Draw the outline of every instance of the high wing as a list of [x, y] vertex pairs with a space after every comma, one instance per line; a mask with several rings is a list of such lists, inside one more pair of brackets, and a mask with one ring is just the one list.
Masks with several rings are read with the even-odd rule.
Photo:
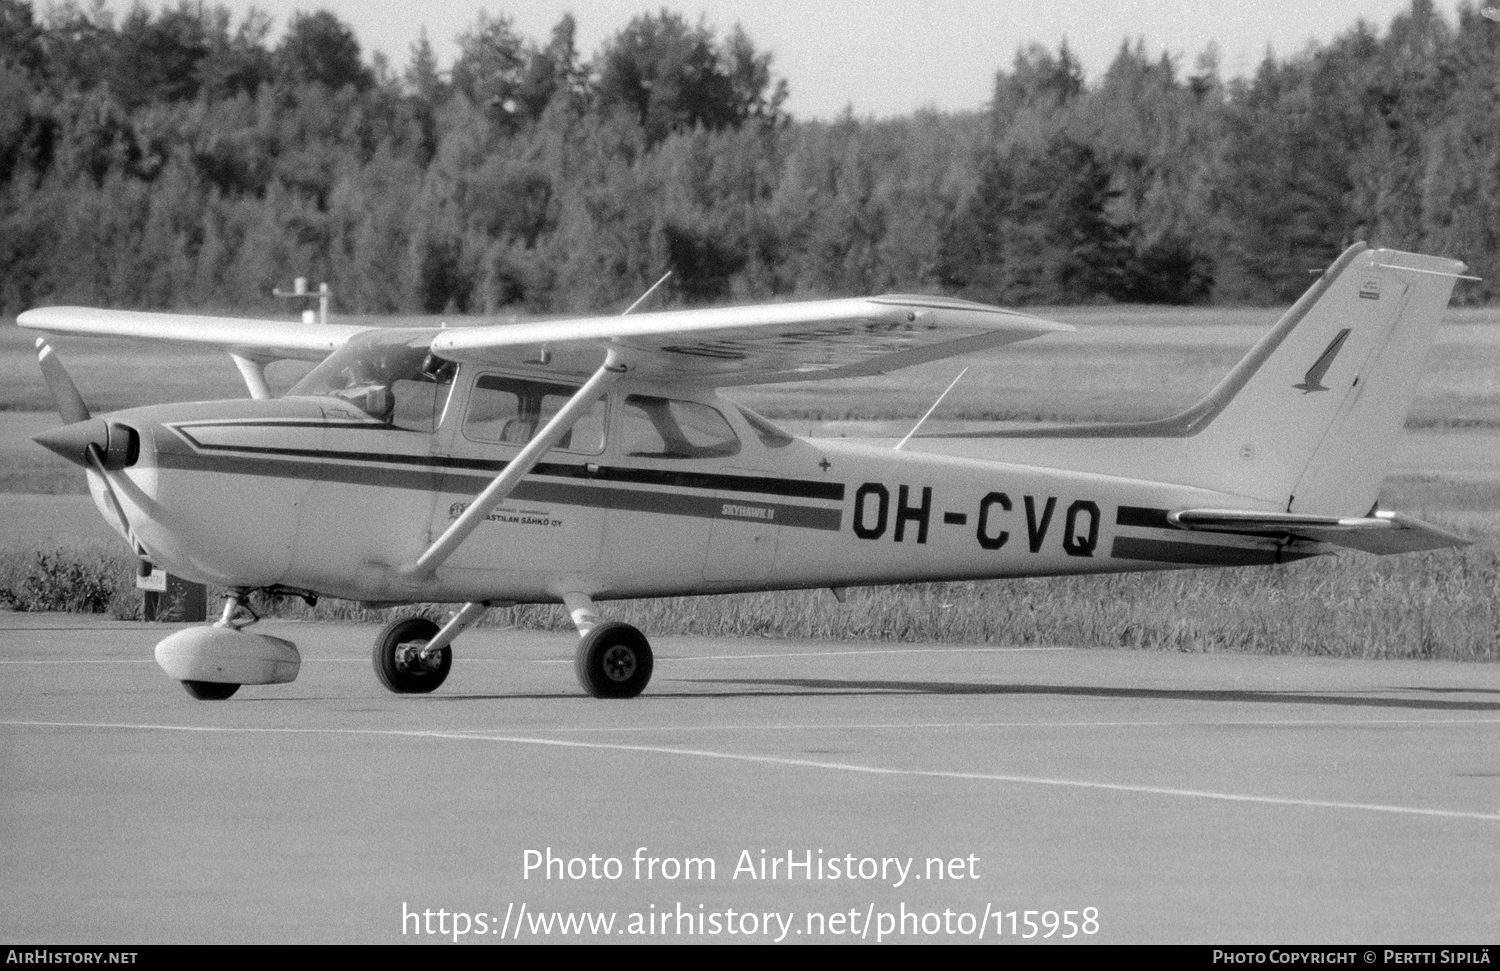
[[67, 306], [35, 309], [24, 312], [16, 319], [21, 326], [50, 333], [77, 336], [109, 336], [144, 339], [179, 344], [215, 347], [252, 359], [266, 361], [284, 359], [320, 361], [354, 335], [371, 328], [364, 325], [316, 324], [169, 313], [123, 311]]
[[1167, 518], [1173, 524], [1183, 529], [1249, 536], [1309, 540], [1347, 547], [1380, 555], [1430, 550], [1469, 545], [1469, 541], [1432, 525], [1399, 513], [1376, 511], [1365, 517], [1341, 517], [1239, 510], [1191, 509], [1170, 513]]
[[552, 359], [553, 368], [589, 374], [608, 350], [629, 361], [633, 376], [723, 386], [849, 377], [874, 374], [1074, 328], [1070, 326], [968, 301], [936, 297], [888, 295], [875, 297], [654, 313], [448, 329], [434, 337], [432, 351], [451, 360], [498, 364]]
[[[942, 297], [890, 295], [874, 297], [467, 326], [433, 330], [432, 350], [446, 359], [506, 366], [547, 362], [551, 373], [591, 374], [609, 351], [626, 360], [636, 377], [728, 386], [871, 375], [1022, 340], [1048, 333], [1074, 330], [1067, 325], [977, 303]], [[239, 359], [263, 363], [279, 359], [319, 360], [371, 325], [306, 323], [55, 306], [27, 311], [17, 318], [23, 327], [64, 335], [125, 337], [222, 348]]]

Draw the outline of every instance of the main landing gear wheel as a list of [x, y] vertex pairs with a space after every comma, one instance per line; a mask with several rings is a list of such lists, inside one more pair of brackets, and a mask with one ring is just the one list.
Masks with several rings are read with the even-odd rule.
[[445, 647], [435, 655], [424, 659], [421, 655], [422, 649], [439, 631], [438, 625], [425, 618], [404, 618], [388, 624], [377, 637], [373, 653], [374, 669], [381, 682], [392, 692], [400, 694], [430, 693], [442, 684], [449, 672], [452, 662], [451, 647]]
[[580, 683], [589, 694], [599, 698], [628, 698], [638, 696], [649, 683], [653, 669], [653, 655], [645, 636], [637, 629], [625, 623], [609, 622], [598, 625], [582, 638], [577, 651], [575, 666]]
[[187, 680], [180, 682], [189, 695], [198, 700], [223, 700], [232, 696], [239, 688], [240, 684]]

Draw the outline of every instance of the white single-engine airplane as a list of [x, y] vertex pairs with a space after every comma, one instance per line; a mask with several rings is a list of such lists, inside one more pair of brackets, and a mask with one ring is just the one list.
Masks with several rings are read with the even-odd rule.
[[[35, 440], [86, 469], [95, 504], [142, 558], [175, 574], [231, 590], [218, 624], [179, 631], [157, 645], [156, 660], [196, 698], [227, 698], [241, 685], [293, 681], [301, 660], [290, 641], [248, 632], [250, 592], [336, 597], [383, 605], [441, 602], [464, 605], [442, 626], [420, 617], [395, 621], [378, 636], [373, 658], [380, 680], [395, 693], [431, 692], [450, 672], [452, 641], [491, 606], [563, 602], [581, 636], [575, 667], [584, 689], [598, 697], [634, 697], [646, 687], [654, 667], [647, 639], [631, 625], [599, 620], [596, 602], [629, 598], [851, 585], [1281, 563], [1349, 547], [1382, 554], [1462, 545], [1461, 538], [1376, 505], [1378, 493], [1430, 342], [1462, 263], [1357, 245], [1345, 252], [1203, 401], [1174, 417], [1145, 423], [1009, 430], [916, 439], [909, 447], [795, 437], [717, 393], [721, 387], [869, 375], [1072, 328], [954, 298], [890, 296], [443, 329], [378, 329], [58, 307], [22, 313], [21, 326], [60, 335], [107, 335], [222, 347], [238, 365], [251, 399], [136, 407], [93, 418], [47, 342], [38, 339], [40, 363], [66, 424]], [[262, 369], [280, 358], [322, 361], [284, 396], [272, 399]]]

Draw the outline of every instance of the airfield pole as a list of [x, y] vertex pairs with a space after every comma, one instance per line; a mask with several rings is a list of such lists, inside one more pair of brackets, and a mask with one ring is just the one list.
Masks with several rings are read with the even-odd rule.
[[[298, 276], [294, 281], [292, 290], [284, 290], [278, 287], [273, 289], [273, 297], [307, 301], [316, 300], [318, 306], [316, 322], [327, 325], [329, 304], [333, 294], [327, 282], [320, 282], [318, 289], [314, 291], [309, 290], [307, 278]], [[304, 323], [314, 323], [313, 311], [308, 307], [303, 310], [302, 317]]]
[[183, 622], [204, 622], [207, 618], [207, 585], [170, 574], [156, 566], [143, 563], [143, 568], [136, 578], [136, 586], [142, 593], [142, 620], [146, 622], [178, 623]]

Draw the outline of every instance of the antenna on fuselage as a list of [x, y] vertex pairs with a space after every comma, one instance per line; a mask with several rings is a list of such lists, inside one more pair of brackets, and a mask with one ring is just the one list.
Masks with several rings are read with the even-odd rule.
[[654, 284], [624, 311], [622, 312], [621, 316], [625, 316], [630, 314], [649, 298], [657, 289], [671, 277], [672, 271], [669, 270]]
[[965, 367], [937, 399], [907, 435], [895, 446], [893, 450], [900, 450], [925, 422], [962, 378], [969, 368]]

